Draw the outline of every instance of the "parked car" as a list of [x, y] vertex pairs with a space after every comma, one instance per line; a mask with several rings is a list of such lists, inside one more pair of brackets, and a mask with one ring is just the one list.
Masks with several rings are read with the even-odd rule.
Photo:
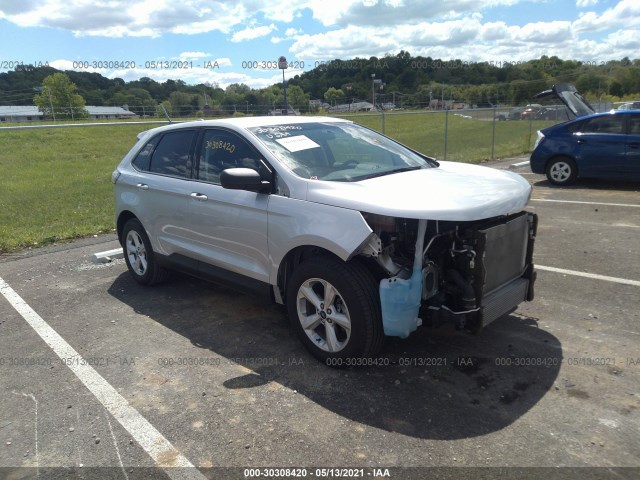
[[377, 354], [386, 336], [406, 337], [423, 323], [435, 326], [449, 320], [462, 329], [475, 332], [496, 319], [514, 310], [521, 302], [532, 299], [535, 274], [531, 260], [538, 217], [524, 210], [532, 191], [528, 182], [515, 173], [462, 163], [438, 162], [374, 131], [345, 120], [322, 117], [249, 117], [224, 120], [179, 123], [146, 131], [113, 173], [117, 232], [130, 273], [139, 284], [149, 285], [163, 281], [172, 268], [263, 296], [286, 307], [293, 327], [311, 354], [335, 367]]
[[520, 114], [519, 119], [524, 120], [532, 120], [536, 118], [538, 114], [542, 109], [542, 105], [538, 104], [529, 104], [524, 107]]
[[620, 105], [617, 109], [620, 110], [640, 110], [640, 101], [633, 101], [631, 102], [626, 102]]
[[557, 84], [543, 95], [554, 94], [564, 102], [576, 118], [538, 131], [536, 144], [530, 158], [531, 171], [547, 175], [549, 182], [555, 185], [569, 185], [578, 178], [640, 179], [640, 111], [628, 110], [613, 110], [609, 112], [597, 114], [571, 84]]
[[569, 120], [570, 118], [564, 105], [553, 105], [551, 106], [546, 106], [542, 107], [535, 117], [536, 120], [552, 120], [557, 122]]
[[500, 111], [496, 113], [496, 119], [500, 121], [513, 120], [520, 120], [522, 112], [525, 110], [525, 107], [514, 107], [506, 111]]

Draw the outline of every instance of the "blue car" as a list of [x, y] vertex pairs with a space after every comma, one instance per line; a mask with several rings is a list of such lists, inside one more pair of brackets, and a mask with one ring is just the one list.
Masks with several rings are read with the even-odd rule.
[[569, 121], [540, 130], [535, 146], [530, 158], [530, 165], [532, 172], [546, 175], [550, 183], [557, 185], [569, 185], [578, 178], [631, 179], [640, 179], [640, 110], [613, 110], [607, 113], [594, 113], [593, 109], [576, 90], [574, 86], [569, 84], [557, 84], [550, 90], [537, 95], [539, 97], [554, 94], [562, 100], [575, 118]]

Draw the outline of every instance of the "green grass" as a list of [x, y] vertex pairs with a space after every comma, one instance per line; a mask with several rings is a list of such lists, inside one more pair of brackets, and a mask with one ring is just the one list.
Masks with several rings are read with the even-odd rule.
[[114, 209], [113, 194], [110, 175], [121, 159], [135, 142], [137, 133], [151, 126], [124, 126], [0, 131], [0, 253], [16, 250], [30, 246], [48, 244], [62, 240], [80, 237], [112, 230]]
[[[384, 129], [385, 134], [412, 148], [441, 160], [445, 158], [445, 112], [428, 112], [423, 113], [386, 114]], [[470, 163], [478, 163], [492, 158], [493, 123], [491, 111], [478, 111], [476, 118], [463, 118], [450, 112], [448, 116], [448, 127], [446, 160]], [[495, 125], [495, 145], [493, 153], [493, 159], [517, 156], [531, 151], [536, 138], [536, 131], [556, 122], [542, 121], [498, 121]], [[382, 121], [380, 115], [363, 114], [340, 116], [382, 132]]]
[[[118, 163], [135, 142], [138, 133], [156, 125], [121, 125], [117, 126], [62, 128], [0, 131], [0, 253], [9, 252], [32, 246], [38, 246], [113, 230], [114, 226], [114, 210], [113, 189], [109, 178]], [[415, 149], [439, 159], [444, 159], [445, 113], [385, 114], [385, 134]], [[452, 160], [477, 163], [491, 157], [492, 123], [489, 119], [471, 119], [461, 118], [450, 113], [448, 119], [447, 160]], [[537, 130], [551, 122], [514, 122], [496, 122], [494, 159], [514, 156], [531, 150]], [[351, 115], [351, 119], [380, 131], [382, 131], [381, 115]]]

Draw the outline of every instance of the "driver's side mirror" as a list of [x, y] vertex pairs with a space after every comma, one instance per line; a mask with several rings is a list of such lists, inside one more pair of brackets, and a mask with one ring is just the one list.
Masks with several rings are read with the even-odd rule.
[[223, 188], [229, 189], [253, 191], [260, 193], [269, 193], [271, 190], [271, 182], [264, 180], [256, 170], [249, 168], [230, 168], [224, 170], [220, 175], [220, 181]]

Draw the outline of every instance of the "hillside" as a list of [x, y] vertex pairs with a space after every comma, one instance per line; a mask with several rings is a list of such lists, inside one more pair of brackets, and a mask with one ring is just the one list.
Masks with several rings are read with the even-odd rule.
[[[529, 102], [534, 94], [557, 82], [573, 82], [587, 97], [617, 100], [640, 96], [640, 59], [630, 60], [626, 58], [599, 64], [593, 64], [550, 57], [515, 63], [501, 61], [476, 63], [457, 60], [443, 60], [426, 57], [413, 57], [405, 51], [393, 56], [362, 58], [316, 62], [313, 69], [288, 81], [287, 96], [289, 104], [304, 111], [309, 110], [309, 99], [337, 103], [361, 100], [371, 101], [374, 93], [376, 103], [390, 103], [407, 108], [427, 107], [431, 99], [439, 98], [479, 105], [495, 104], [516, 105]], [[188, 85], [180, 80], [170, 80], [160, 83], [147, 77], [128, 82], [118, 78], [110, 79], [96, 73], [64, 71], [77, 86], [77, 91], [85, 100], [87, 105], [128, 105], [131, 110], [142, 115], [154, 114], [160, 102], [175, 115], [187, 115], [206, 108], [210, 115], [224, 112], [265, 113], [275, 106], [282, 105], [282, 84], [260, 89], [252, 89], [242, 84], [232, 84], [223, 89], [214, 84]], [[33, 98], [45, 77], [58, 71], [50, 66], [19, 66], [15, 70], [0, 74], [0, 105], [33, 105]]]

